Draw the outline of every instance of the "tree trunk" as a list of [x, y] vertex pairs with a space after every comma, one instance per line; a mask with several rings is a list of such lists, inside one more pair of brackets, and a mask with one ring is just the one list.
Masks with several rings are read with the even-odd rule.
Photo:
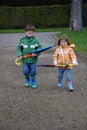
[[82, 28], [82, 0], [72, 0], [71, 8], [70, 17], [70, 31], [80, 31]]

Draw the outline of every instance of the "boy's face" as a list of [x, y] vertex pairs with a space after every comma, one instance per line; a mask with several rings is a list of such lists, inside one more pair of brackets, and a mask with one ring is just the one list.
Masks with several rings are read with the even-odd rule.
[[34, 35], [34, 31], [26, 31], [26, 35], [29, 37], [33, 37]]

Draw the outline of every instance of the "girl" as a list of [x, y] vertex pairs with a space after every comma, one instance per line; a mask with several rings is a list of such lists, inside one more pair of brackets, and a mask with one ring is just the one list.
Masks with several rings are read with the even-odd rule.
[[62, 86], [62, 82], [64, 71], [66, 75], [66, 79], [68, 84], [68, 89], [69, 91], [73, 91], [74, 89], [73, 85], [72, 85], [71, 70], [72, 67], [69, 65], [78, 65], [77, 61], [76, 56], [72, 48], [72, 45], [70, 45], [69, 41], [67, 37], [68, 36], [63, 35], [65, 36], [60, 37], [58, 41], [58, 47], [55, 51], [53, 55], [54, 65], [57, 66], [58, 66], [58, 78], [57, 87], [61, 88]]

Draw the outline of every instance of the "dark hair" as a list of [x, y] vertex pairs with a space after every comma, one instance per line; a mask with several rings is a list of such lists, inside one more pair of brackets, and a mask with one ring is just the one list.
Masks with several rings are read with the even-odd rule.
[[35, 31], [35, 26], [31, 24], [28, 24], [25, 26], [25, 30], [28, 31]]
[[67, 36], [66, 35], [62, 35], [59, 39], [57, 45], [60, 45], [60, 41], [63, 40], [67, 41], [67, 43], [70, 47], [70, 43]]

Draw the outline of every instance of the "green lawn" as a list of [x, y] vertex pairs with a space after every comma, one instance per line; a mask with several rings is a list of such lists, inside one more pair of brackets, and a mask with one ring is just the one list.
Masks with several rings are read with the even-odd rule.
[[[68, 30], [70, 29], [66, 28], [43, 28], [45, 29], [41, 28], [36, 28], [36, 32], [61, 32], [59, 33], [55, 36], [59, 37], [64, 34], [68, 36], [70, 42], [76, 45], [75, 49], [79, 52], [85, 55], [87, 55], [87, 27], [86, 27], [84, 28], [83, 29], [83, 30], [79, 32], [72, 32]], [[26, 31], [23, 29], [12, 29], [8, 30], [2, 29], [1, 31], [0, 29], [0, 33], [23, 33]]]
[[[36, 28], [36, 32], [57, 32], [61, 30], [66, 30], [66, 28]], [[23, 29], [0, 29], [0, 33], [24, 33], [26, 31]]]

